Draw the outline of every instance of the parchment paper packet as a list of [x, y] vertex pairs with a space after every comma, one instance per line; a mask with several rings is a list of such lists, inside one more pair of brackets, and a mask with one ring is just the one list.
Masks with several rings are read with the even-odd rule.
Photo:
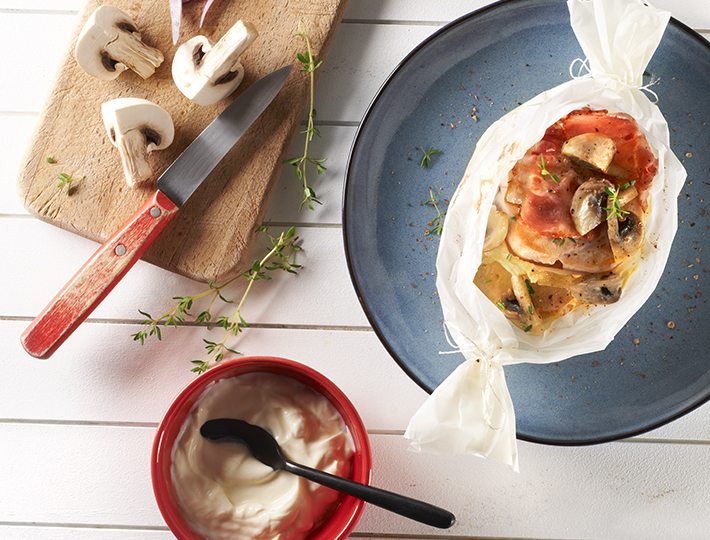
[[[587, 58], [588, 73], [538, 95], [494, 123], [480, 139], [464, 175], [448, 207], [437, 257], [437, 284], [447, 331], [465, 360], [429, 397], [412, 419], [405, 434], [415, 450], [445, 454], [473, 454], [494, 459], [518, 470], [514, 411], [502, 368], [506, 364], [526, 362], [541, 363], [554, 362], [604, 349], [653, 292], [664, 269], [677, 228], [677, 198], [687, 174], [670, 148], [669, 130], [661, 112], [642, 88], [643, 74], [664, 33], [671, 14], [646, 5], [640, 0], [567, 0], [572, 28]], [[499, 190], [507, 185], [509, 171], [525, 152], [542, 138], [547, 128], [570, 112], [585, 107], [632, 115], [657, 155], [659, 173], [654, 180], [650, 198], [651, 209], [638, 267], [625, 284], [621, 299], [615, 304], [575, 310], [557, 319], [542, 336], [531, 336], [507, 320], [499, 308], [486, 298], [473, 281], [480, 263], [489, 211]]]

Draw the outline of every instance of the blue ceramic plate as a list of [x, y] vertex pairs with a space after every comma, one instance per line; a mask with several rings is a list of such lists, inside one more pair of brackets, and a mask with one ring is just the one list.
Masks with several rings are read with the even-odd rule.
[[[368, 109], [354, 142], [347, 171], [343, 213], [344, 240], [351, 278], [372, 326], [391, 355], [416, 382], [431, 393], [464, 358], [458, 354], [440, 355], [449, 349], [442, 328], [442, 315], [435, 283], [438, 236], [429, 232], [437, 212], [428, 202], [434, 192], [442, 212], [460, 180], [480, 135], [498, 118], [540, 92], [568, 80], [570, 63], [583, 55], [570, 26], [566, 3], [561, 0], [516, 0], [501, 2], [452, 22], [414, 49], [389, 77]], [[710, 222], [706, 209], [710, 202], [710, 43], [673, 19], [646, 71], [661, 81], [653, 87], [669, 124], [673, 149], [686, 168], [689, 178], [679, 198], [679, 229], [665, 273], [656, 291], [604, 351], [551, 364], [506, 366], [505, 373], [516, 411], [518, 438], [535, 442], [566, 445], [599, 443], [638, 434], [681, 416], [710, 398], [710, 258]], [[423, 149], [442, 150], [431, 157], [431, 167], [422, 167]]]

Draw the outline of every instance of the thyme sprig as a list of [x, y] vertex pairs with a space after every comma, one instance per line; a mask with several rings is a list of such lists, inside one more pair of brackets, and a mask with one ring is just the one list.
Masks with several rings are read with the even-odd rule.
[[547, 175], [558, 184], [562, 181], [559, 178], [559, 177], [549, 171], [546, 166], [544, 158], [544, 155], [541, 154], [541, 163], [536, 165], [541, 169], [541, 173], [543, 180]]
[[430, 167], [431, 163], [431, 159], [434, 154], [442, 152], [439, 150], [435, 150], [432, 146], [428, 151], [421, 147], [422, 152], [423, 151], [424, 155], [421, 162], [420, 166], [423, 168]]
[[623, 221], [630, 212], [622, 209], [619, 200], [619, 196], [620, 192], [632, 186], [636, 180], [632, 180], [621, 185], [611, 189], [609, 186], [604, 186], [604, 190], [607, 195], [607, 199], [609, 207], [603, 209], [607, 211], [607, 220], [614, 216]]
[[69, 194], [72, 188], [72, 182], [79, 181], [84, 177], [72, 178], [68, 173], [60, 173], [57, 178], [59, 179], [58, 188], [62, 188], [66, 185], [66, 193]]
[[316, 115], [314, 104], [315, 71], [321, 66], [322, 61], [317, 61], [313, 58], [311, 42], [304, 23], [300, 20], [298, 30], [293, 37], [301, 37], [305, 39], [307, 51], [303, 53], [298, 53], [297, 57], [302, 65], [300, 71], [309, 73], [310, 79], [310, 96], [307, 126], [301, 133], [306, 135], [303, 156], [296, 158], [287, 159], [283, 163], [293, 165], [296, 169], [296, 175], [303, 183], [303, 198], [299, 208], [299, 212], [306, 204], [310, 210], [314, 210], [313, 203], [322, 204], [318, 199], [316, 193], [308, 184], [306, 167], [308, 163], [315, 165], [318, 173], [322, 175], [326, 169], [323, 164], [328, 158], [311, 158], [308, 153], [310, 143], [314, 135], [320, 136], [320, 132], [314, 124], [314, 119]]
[[161, 327], [175, 326], [186, 323], [186, 318], [191, 316], [190, 311], [196, 302], [203, 300], [207, 303], [194, 319], [194, 323], [206, 323], [209, 329], [212, 321], [212, 310], [216, 301], [220, 300], [227, 305], [235, 303], [223, 296], [223, 291], [238, 279], [243, 278], [247, 280], [247, 286], [235, 308], [227, 315], [219, 315], [213, 326], [224, 328], [225, 334], [221, 341], [212, 341], [203, 339], [208, 356], [207, 360], [195, 359], [190, 362], [194, 364], [192, 372], [201, 373], [207, 370], [212, 362], [219, 363], [227, 352], [239, 354], [237, 350], [226, 345], [230, 336], [236, 336], [250, 325], [242, 317], [242, 310], [249, 292], [256, 281], [272, 279], [272, 272], [279, 270], [295, 275], [301, 266], [293, 262], [292, 258], [302, 248], [296, 244], [298, 239], [295, 235], [295, 226], [275, 237], [271, 236], [266, 226], [259, 229], [270, 237], [272, 248], [263, 258], [255, 260], [249, 270], [241, 272], [221, 285], [215, 285], [211, 279], [208, 283], [208, 289], [195, 295], [172, 297], [178, 303], [158, 318], [154, 318], [146, 312], [138, 310], [146, 318], [142, 323], [143, 329], [131, 336], [142, 345], [148, 337], [153, 336], [162, 341]]
[[432, 229], [425, 229], [425, 234], [427, 235], [431, 233], [441, 235], [443, 228], [443, 219], [447, 212], [442, 213], [439, 208], [438, 205], [437, 195], [433, 191], [431, 187], [429, 187], [430, 199], [421, 203], [424, 205], [432, 205], [437, 213], [437, 217], [427, 223], [427, 225]]

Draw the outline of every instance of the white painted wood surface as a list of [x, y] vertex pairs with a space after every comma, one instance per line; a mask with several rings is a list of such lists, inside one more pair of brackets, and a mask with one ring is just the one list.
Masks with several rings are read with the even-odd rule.
[[[313, 154], [329, 157], [327, 176], [313, 178], [313, 186], [324, 204], [314, 212], [297, 212], [300, 190], [290, 167], [285, 171], [267, 215], [273, 228], [296, 225], [305, 248], [298, 261], [305, 266], [298, 276], [278, 275], [270, 283], [259, 283], [249, 297], [244, 316], [252, 324], [236, 345], [242, 353], [284, 356], [311, 365], [332, 379], [356, 404], [370, 432], [374, 455], [374, 484], [446, 507], [459, 517], [456, 526], [443, 534], [369, 506], [352, 537], [368, 538], [625, 539], [705, 539], [710, 535], [710, 404], [641, 437], [592, 447], [562, 448], [520, 443], [521, 473], [515, 473], [496, 464], [472, 457], [438, 457], [408, 452], [402, 434], [410, 417], [426, 397], [388, 355], [367, 323], [349, 280], [342, 245], [340, 201], [347, 156], [359, 120], [382, 82], [407, 52], [442, 25], [489, 2], [485, 0], [351, 0], [317, 88], [316, 97], [322, 139], [316, 140]], [[172, 538], [153, 499], [149, 470], [150, 448], [157, 423], [175, 394], [192, 379], [189, 358], [202, 356], [202, 339], [214, 335], [203, 327], [187, 326], [165, 331], [163, 342], [134, 343], [130, 335], [139, 329], [139, 308], [155, 314], [170, 305], [171, 296], [198, 293], [204, 286], [141, 262], [50, 361], [35, 360], [23, 353], [18, 335], [80, 264], [95, 250], [96, 244], [33, 219], [24, 209], [15, 192], [16, 172], [80, 6], [80, 0], [0, 0], [0, 27], [7, 44], [0, 58], [0, 171], [0, 332], [2, 381], [0, 395], [0, 539], [159, 540]], [[688, 25], [710, 38], [710, 3], [706, 0], [658, 0], [654, 2]], [[300, 151], [302, 140], [296, 140], [293, 155]]]

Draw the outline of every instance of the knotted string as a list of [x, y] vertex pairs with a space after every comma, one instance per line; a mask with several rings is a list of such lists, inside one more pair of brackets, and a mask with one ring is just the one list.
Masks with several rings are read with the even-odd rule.
[[[445, 322], [443, 326], [447, 342], [454, 350], [450, 351], [440, 351], [439, 354], [448, 354], [469, 353], [476, 357], [476, 363], [484, 363], [481, 367], [482, 375], [479, 379], [479, 383], [483, 401], [484, 409], [484, 420], [488, 428], [494, 431], [498, 431], [504, 428], [508, 415], [507, 408], [491, 383], [491, 361], [476, 344], [467, 339], [468, 346], [464, 348], [455, 343], [451, 335], [448, 327], [451, 323]], [[499, 403], [503, 416], [499, 426], [494, 426], [491, 418], [490, 409], [488, 404], [490, 395]]]
[[[582, 59], [577, 57], [571, 64], [569, 70], [570, 76], [574, 79], [594, 77], [594, 76], [589, 65], [589, 58]], [[658, 96], [650, 87], [656, 84], [660, 81], [660, 78], [654, 78], [646, 85], [641, 86], [629, 85], [623, 81], [618, 76], [604, 72], [605, 77], [613, 79], [624, 84], [626, 84], [632, 88], [638, 89], [648, 94], [652, 97], [651, 102], [657, 104], [659, 99]], [[574, 68], [577, 63], [581, 63], [576, 75], [574, 72]], [[586, 73], [582, 72], [586, 69]]]

